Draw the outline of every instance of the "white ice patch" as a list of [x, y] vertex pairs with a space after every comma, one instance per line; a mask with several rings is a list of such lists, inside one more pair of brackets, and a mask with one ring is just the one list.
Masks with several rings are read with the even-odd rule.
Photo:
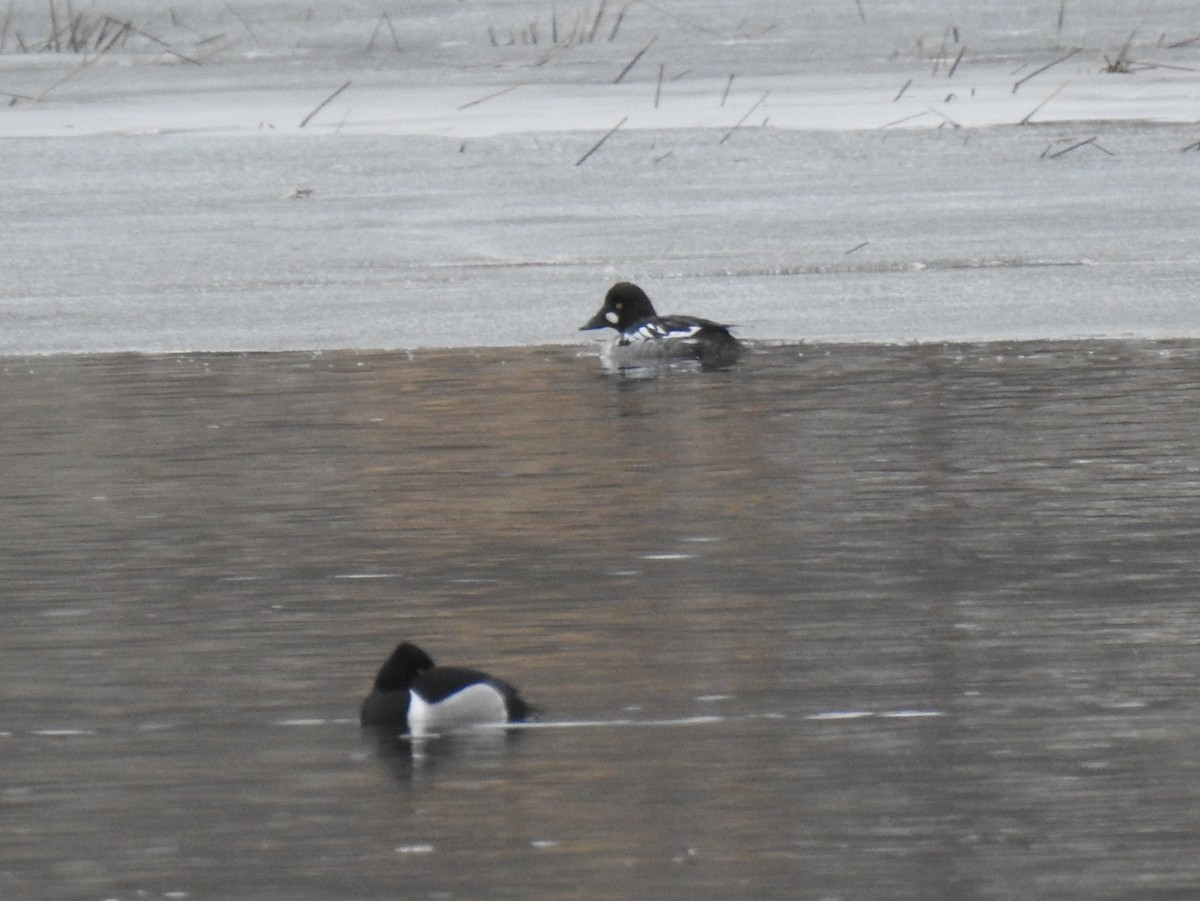
[[884, 718], [922, 718], [939, 717], [944, 715], [941, 711], [933, 710], [911, 709], [901, 709], [897, 710], [885, 711], [879, 715]]
[[848, 711], [829, 711], [811, 714], [804, 718], [811, 720], [841, 720], [866, 718], [874, 716], [874, 712], [866, 711], [846, 710]]
[[913, 718], [924, 718], [939, 717], [944, 715], [941, 711], [917, 709], [895, 709], [897, 710], [873, 711], [860, 710], [828, 711], [807, 715], [804, 719], [813, 720], [844, 720], [859, 719], [875, 717], [896, 719]]

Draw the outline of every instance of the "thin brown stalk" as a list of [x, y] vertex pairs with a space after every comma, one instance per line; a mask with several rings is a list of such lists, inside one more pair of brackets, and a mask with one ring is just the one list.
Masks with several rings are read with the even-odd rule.
[[5, 47], [13, 13], [13, 7], [15, 0], [9, 0], [3, 21], [0, 24], [0, 53]]
[[68, 45], [71, 52], [80, 52], [82, 44], [86, 44], [86, 30], [83, 26], [82, 16], [75, 13], [69, 0], [66, 0], [67, 33]]
[[725, 36], [719, 30], [705, 26], [689, 18], [669, 11], [651, 0], [639, 0], [641, 5], [650, 9], [662, 16], [677, 22], [692, 29], [711, 36], [720, 38]]
[[1071, 50], [1059, 58], [1035, 70], [1031, 73], [1015, 82], [1013, 86], [1012, 93], [1016, 93], [1019, 88], [1026, 82], [1038, 75], [1059, 64], [1069, 59], [1081, 51], [1078, 47]]
[[395, 28], [390, 18], [385, 11], [382, 16], [392, 38], [394, 47], [397, 53], [402, 51], [401, 43]]
[[59, 27], [57, 17], [57, 11], [53, 0], [48, 0], [49, 11], [51, 26], [51, 32], [48, 39], [47, 46], [55, 52], [61, 52], [61, 45], [59, 39]]
[[766, 100], [769, 95], [770, 91], [764, 91], [763, 95], [749, 108], [732, 128], [720, 139], [719, 144], [724, 144], [742, 125], [757, 108]]
[[884, 129], [910, 121], [927, 115], [927, 111], [923, 111], [883, 124], [880, 128]]
[[253, 30], [250, 27], [245, 18], [234, 9], [227, 0], [223, 5], [226, 10], [235, 18], [246, 32], [255, 46], [259, 46], [259, 41]]
[[628, 4], [620, 10], [617, 15], [607, 38], [608, 42], [612, 42], [616, 39], [620, 26], [622, 23], [630, 4]]
[[314, 116], [343, 92], [351, 85], [351, 81], [347, 81], [327, 97], [312, 110], [299, 124], [299, 128], [305, 127]]
[[620, 83], [626, 75], [637, 63], [657, 39], [657, 33], [639, 50], [614, 80], [614, 84]]
[[1104, 57], [1108, 65], [1106, 71], [1112, 73], [1126, 73], [1130, 71], [1130, 62], [1128, 56], [1133, 41], [1136, 35], [1136, 28], [1129, 36], [1118, 53], [1115, 59], [1109, 60], [1106, 54]]
[[730, 92], [735, 76], [734, 74], [730, 74], [720, 101], [720, 106], [724, 106]]
[[[120, 23], [106, 15], [99, 23], [89, 36], [89, 42], [97, 50], [107, 39], [110, 29]], [[94, 40], [92, 36], [94, 33]]]
[[121, 25], [106, 15], [102, 20], [95, 21], [86, 29], [86, 33], [78, 42], [81, 52], [86, 53], [89, 47], [96, 50], [103, 44], [103, 37], [112, 27]]
[[90, 59], [86, 60], [45, 89], [33, 98], [35, 102], [40, 101], [48, 94], [87, 69], [106, 55], [113, 47], [120, 32], [107, 46]]
[[602, 136], [575, 164], [577, 167], [581, 165], [592, 155], [628, 120], [627, 116], [621, 119], [616, 125]]
[[541, 57], [532, 66], [539, 67], [544, 65], [567, 50], [570, 45], [564, 44], [555, 44]]
[[932, 107], [925, 107], [928, 111], [933, 113], [944, 120], [944, 124], [948, 124], [955, 129], [961, 129], [962, 125], [943, 113]]
[[1067, 81], [1061, 85], [1045, 98], [1017, 123], [1019, 125], [1024, 125], [1028, 124], [1034, 115], [1038, 112], [1064, 89], [1071, 82]]
[[125, 26], [129, 31], [163, 47], [166, 52], [171, 54], [182, 60], [196, 65], [200, 65], [199, 61], [176, 51], [169, 43], [129, 23], [125, 23]]
[[594, 41], [596, 33], [600, 25], [605, 12], [607, 0], [601, 0], [597, 12], [587, 36], [587, 40], [589, 43]]
[[119, 43], [123, 46], [131, 30], [131, 26], [127, 23], [118, 22], [114, 20], [112, 24], [117, 26], [115, 31], [100, 51], [101, 55], [115, 48]]
[[490, 100], [508, 93], [522, 86], [522, 84], [515, 84], [466, 103], [456, 109], [460, 111], [483, 103]]
[[947, 78], [952, 78], [966, 51], [966, 47], [964, 44], [960, 49], [955, 59], [947, 73]]
[[1088, 145], [1094, 144], [1097, 140], [1094, 135], [1093, 137], [1077, 142], [1048, 156], [1049, 159], [1055, 159], [1075, 150]]

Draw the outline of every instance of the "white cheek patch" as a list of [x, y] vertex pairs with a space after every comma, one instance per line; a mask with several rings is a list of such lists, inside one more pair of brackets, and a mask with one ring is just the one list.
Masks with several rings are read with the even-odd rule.
[[619, 316], [616, 311], [611, 310], [605, 313], [605, 318], [610, 324], [615, 325], [619, 322]]

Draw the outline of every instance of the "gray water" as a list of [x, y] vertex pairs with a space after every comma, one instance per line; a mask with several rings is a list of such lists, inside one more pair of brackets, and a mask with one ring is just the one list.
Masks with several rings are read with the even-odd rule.
[[[967, 345], [761, 347], [733, 372], [617, 379], [575, 348], [377, 353], [9, 358], [0, 369], [4, 592], [0, 613], [0, 895], [6, 898], [420, 898], [1185, 899], [1200, 893], [1200, 732], [1197, 716], [1200, 343], [1083, 342]], [[361, 732], [355, 714], [376, 668], [399, 639], [418, 641], [442, 662], [481, 666], [516, 683], [543, 712], [533, 729], [411, 744]]]

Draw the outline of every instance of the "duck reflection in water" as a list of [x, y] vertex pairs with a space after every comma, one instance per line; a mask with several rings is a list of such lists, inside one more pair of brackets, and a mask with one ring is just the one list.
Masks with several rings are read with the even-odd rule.
[[488, 770], [502, 766], [510, 750], [521, 738], [523, 731], [489, 727], [416, 737], [408, 734], [397, 734], [385, 728], [367, 726], [363, 736], [371, 742], [374, 757], [398, 781], [405, 782], [417, 777], [428, 777], [445, 768], [456, 771], [469, 770]]

